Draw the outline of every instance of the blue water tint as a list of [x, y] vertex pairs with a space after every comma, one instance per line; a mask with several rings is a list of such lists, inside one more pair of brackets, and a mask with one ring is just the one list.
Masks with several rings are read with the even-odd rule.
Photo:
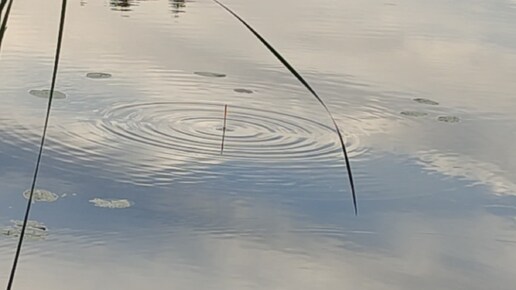
[[[337, 136], [325, 111], [282, 66], [237, 22], [210, 1], [83, 1], [70, 4], [57, 87], [67, 98], [54, 102], [31, 216], [30, 235], [23, 248], [15, 285], [18, 289], [152, 289], [167, 285], [175, 289], [508, 289], [516, 283], [513, 273], [516, 245], [516, 165], [514, 155], [515, 132], [516, 10], [510, 1], [442, 1], [438, 2], [418, 1], [225, 1], [254, 26], [301, 72], [327, 103], [341, 129], [350, 157], [358, 195], [359, 216], [354, 216], [346, 169]], [[0, 285], [7, 281], [33, 170], [47, 103], [27, 92], [49, 86], [59, 1], [31, 1], [15, 4], [0, 57]], [[224, 155], [220, 153], [225, 104], [228, 108]]]

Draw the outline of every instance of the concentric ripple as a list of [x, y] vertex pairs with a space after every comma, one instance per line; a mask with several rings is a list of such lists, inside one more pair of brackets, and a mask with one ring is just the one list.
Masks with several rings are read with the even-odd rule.
[[[329, 179], [344, 174], [339, 170], [331, 174], [322, 168], [337, 168], [345, 170], [344, 162], [338, 138], [331, 125], [331, 120], [323, 115], [307, 116], [307, 112], [296, 114], [290, 110], [288, 115], [280, 106], [265, 110], [262, 106], [251, 107], [228, 104], [224, 155], [220, 155], [224, 110], [224, 103], [160, 101], [156, 102], [118, 103], [106, 102], [102, 109], [96, 108], [78, 118], [73, 115], [54, 122], [45, 148], [55, 162], [53, 166], [66, 168], [126, 183], [147, 186], [165, 186], [174, 183], [202, 183], [214, 178], [227, 178], [233, 182], [256, 180], [264, 184], [288, 184], [293, 182], [281, 176], [292, 174], [306, 174], [308, 178], [302, 181]], [[37, 128], [22, 128], [4, 133], [12, 137], [13, 145], [32, 151], [38, 139]], [[360, 145], [360, 137], [348, 133], [358, 131], [349, 128], [355, 120], [338, 120], [347, 130], [342, 131], [350, 158], [356, 158], [367, 151]]]
[[[216, 104], [203, 103], [158, 102], [121, 105], [105, 110], [98, 128], [104, 131], [103, 135], [112, 134], [131, 142], [135, 142], [145, 146], [150, 146], [159, 151], [167, 151], [176, 155], [180, 152], [185, 155], [193, 156], [204, 155], [219, 155], [222, 132], [224, 106]], [[263, 160], [272, 159], [276, 160], [281, 159], [320, 159], [335, 158], [340, 152], [335, 133], [329, 126], [307, 118], [268, 110], [229, 105], [227, 122], [225, 156], [236, 158], [253, 159], [259, 158]]]

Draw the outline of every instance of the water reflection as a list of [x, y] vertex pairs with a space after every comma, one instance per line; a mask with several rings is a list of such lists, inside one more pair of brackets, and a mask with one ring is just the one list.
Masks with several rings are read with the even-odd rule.
[[[220, 155], [224, 105], [210, 102], [195, 102], [157, 101], [151, 102], [133, 102], [113, 103], [101, 102], [88, 113], [79, 108], [75, 115], [65, 116], [55, 112], [58, 121], [52, 125], [54, 134], [48, 137], [47, 150], [61, 162], [96, 167], [100, 163], [105, 165], [103, 169], [111, 173], [108, 178], [121, 181], [150, 186], [167, 185], [174, 182], [200, 182], [211, 178], [239, 173], [235, 178], [241, 182], [250, 177], [256, 178], [260, 176], [265, 180], [273, 180], [275, 170], [286, 169], [340, 167], [340, 148], [333, 130], [326, 122], [285, 113], [278, 105], [274, 110], [238, 105], [229, 105], [224, 157]], [[37, 130], [22, 126], [2, 132], [11, 139], [5, 143], [24, 148], [30, 148], [37, 139]], [[365, 152], [356, 136], [346, 135], [346, 142], [350, 156], [356, 158]], [[70, 103], [67, 110], [73, 109], [74, 105]], [[26, 135], [25, 131], [32, 131], [31, 136]], [[25, 140], [18, 139], [23, 135]]]
[[[33, 206], [31, 235], [23, 250], [17, 288], [26, 289], [70, 289], [146, 289], [170, 284], [175, 289], [408, 289], [512, 289], [516, 281], [513, 273], [516, 249], [516, 167], [513, 145], [516, 141], [513, 70], [516, 65], [513, 28], [516, 24], [508, 1], [465, 6], [449, 0], [429, 4], [422, 0], [383, 6], [383, 1], [320, 1], [315, 9], [312, 1], [232, 1], [232, 5], [278, 45], [327, 101], [345, 135], [357, 183], [361, 215], [354, 218], [342, 158], [327, 116], [285, 70], [248, 37], [241, 27], [219, 9], [199, 1], [179, 25], [170, 25], [170, 9], [184, 9], [184, 1], [147, 1], [130, 22], [106, 12], [106, 7], [91, 1], [87, 10], [70, 4], [71, 13], [57, 88], [67, 95], [54, 104], [39, 182], [38, 200]], [[48, 2], [31, 0], [14, 10], [12, 29], [0, 59], [0, 284], [6, 281], [26, 200], [24, 196], [33, 169], [46, 100], [32, 96], [30, 90], [47, 88], [55, 38], [55, 19], [46, 14]], [[226, 155], [219, 152], [224, 103], [229, 105]], [[139, 1], [128, 1], [120, 7], [132, 10]], [[271, 2], [278, 14], [270, 14]]]
[[179, 15], [186, 12], [185, 7], [186, 9], [186, 0], [169, 0], [169, 4], [171, 11], [174, 15], [175, 17], [179, 17]]
[[[133, 10], [133, 7], [138, 6], [140, 2], [144, 2], [148, 0], [110, 0], [110, 5], [112, 10], [119, 11], [123, 11], [125, 12]], [[181, 0], [168, 0], [169, 2], [170, 11], [175, 17], [179, 17], [179, 15], [186, 12], [186, 3], [191, 1]], [[81, 2], [81, 6], [84, 6], [85, 2]]]
[[138, 3], [143, 0], [110, 0], [110, 5], [112, 10], [119, 11], [132, 11], [132, 9], [131, 7], [138, 4]]

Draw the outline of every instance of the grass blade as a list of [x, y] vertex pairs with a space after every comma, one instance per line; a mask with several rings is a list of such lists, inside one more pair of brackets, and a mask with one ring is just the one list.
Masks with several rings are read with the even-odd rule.
[[331, 113], [329, 109], [321, 98], [302, 76], [297, 72], [277, 50], [273, 48], [271, 44], [264, 39], [260, 34], [238, 15], [228, 7], [219, 1], [217, 0], [212, 0], [232, 15], [238, 20], [256, 37], [257, 37], [260, 41], [296, 78], [318, 101], [324, 108], [329, 115], [332, 121], [340, 142], [346, 165], [348, 176], [349, 181], [351, 189], [354, 209], [355, 215], [358, 215], [357, 201], [353, 177], [352, 175], [350, 162], [343, 138], [336, 121]]
[[[2, 46], [3, 40], [3, 38], [7, 29], [7, 24], [11, 9], [12, 8], [13, 0], [2, 0], [0, 4], [0, 51]], [[3, 9], [4, 9], [7, 2], [8, 1], [9, 1], [5, 12], [3, 16], [2, 18], [2, 15]]]
[[5, 6], [5, 5], [7, 2], [7, 0], [1, 0], [0, 3], [0, 24], [3, 16], [3, 10]]
[[56, 47], [55, 59], [54, 64], [49, 98], [47, 107], [45, 120], [39, 148], [39, 150], [31, 185], [30, 194], [28, 199], [25, 213], [23, 223], [14, 258], [9, 278], [8, 284], [6, 289], [11, 290], [13, 284], [16, 271], [26, 229], [31, 207], [38, 174], [47, 130], [48, 126], [56, 80], [61, 50], [62, 39], [63, 37], [65, 20], [67, 0], [62, 0], [62, 4], [60, 20], [59, 29]]

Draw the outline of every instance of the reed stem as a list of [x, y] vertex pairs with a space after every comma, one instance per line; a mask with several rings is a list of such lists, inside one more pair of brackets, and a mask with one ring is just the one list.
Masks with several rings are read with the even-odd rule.
[[231, 9], [219, 1], [217, 0], [212, 0], [217, 4], [233, 16], [239, 21], [269, 50], [294, 76], [317, 100], [321, 104], [328, 114], [332, 121], [340, 142], [341, 147], [345, 161], [348, 175], [349, 182], [351, 189], [352, 196], [355, 215], [358, 215], [357, 201], [353, 177], [352, 175], [350, 163], [344, 140], [336, 121], [331, 112], [320, 96], [315, 91], [308, 83], [281, 54], [252, 27]]
[[[46, 115], [42, 132], [38, 155], [31, 184], [30, 194], [27, 203], [23, 223], [14, 258], [6, 290], [11, 290], [13, 283], [23, 242], [25, 235], [28, 220], [33, 199], [33, 196], [37, 180], [44, 146], [49, 121], [53, 98], [54, 91], [56, 82], [61, 50], [62, 41], [64, 32], [65, 17], [66, 13], [67, 0], [62, 0], [62, 4], [59, 28], [52, 77], [50, 90], [48, 103], [46, 111]], [[13, 1], [11, 0], [10, 5]]]
[[[2, 45], [4, 36], [7, 29], [7, 24], [12, 6], [14, 0], [2, 0], [2, 2], [0, 2], [0, 52]], [[7, 7], [5, 12], [2, 17], [3, 8], [4, 9], [5, 9], [5, 5], [7, 4]], [[8, 4], [7, 3], [7, 1], [9, 1]]]
[[223, 130], [222, 134], [221, 151], [221, 155], [223, 154], [224, 146], [225, 136], [226, 130], [227, 112], [227, 103], [224, 108], [224, 117], [223, 126], [222, 130]]

